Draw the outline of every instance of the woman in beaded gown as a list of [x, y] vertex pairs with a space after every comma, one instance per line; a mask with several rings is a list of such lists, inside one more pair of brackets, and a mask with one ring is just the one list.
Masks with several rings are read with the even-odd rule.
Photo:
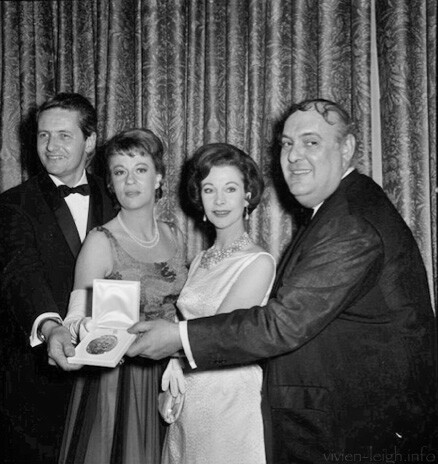
[[[184, 256], [182, 235], [174, 225], [156, 220], [154, 215], [156, 194], [160, 191], [164, 170], [162, 155], [163, 149], [160, 140], [149, 130], [131, 129], [114, 136], [106, 145], [105, 155], [108, 171], [108, 183], [120, 206], [118, 216], [106, 224], [90, 232], [79, 255], [76, 267], [74, 289], [71, 295], [68, 315], [64, 323], [69, 329], [75, 342], [89, 329], [91, 308], [86, 308], [87, 292], [92, 286], [93, 279], [100, 278], [140, 281], [141, 292], [140, 303], [140, 321], [161, 318], [175, 320], [175, 303], [187, 276]], [[164, 428], [157, 409], [157, 400], [163, 364], [138, 357], [127, 358], [116, 369], [83, 367], [74, 386], [68, 413], [59, 462], [81, 464], [155, 464], [160, 462]]]
[[[200, 148], [194, 155], [192, 172], [188, 182], [189, 196], [193, 204], [204, 213], [204, 221], [208, 219], [215, 227], [216, 237], [213, 247], [197, 255], [190, 267], [188, 279], [179, 297], [177, 305], [184, 318], [188, 319], [212, 315], [254, 305], [263, 305], [268, 297], [275, 276], [275, 262], [272, 256], [253, 243], [245, 231], [245, 220], [259, 202], [263, 191], [263, 180], [256, 164], [249, 156], [232, 145], [224, 144], [211, 144]], [[265, 455], [261, 406], [262, 370], [259, 364], [185, 374], [185, 397], [180, 416], [169, 426], [163, 449], [162, 464], [262, 464], [266, 462]], [[173, 358], [165, 372], [173, 378], [182, 375], [178, 365]], [[172, 420], [163, 410], [163, 417]], [[167, 387], [167, 379], [163, 387]]]

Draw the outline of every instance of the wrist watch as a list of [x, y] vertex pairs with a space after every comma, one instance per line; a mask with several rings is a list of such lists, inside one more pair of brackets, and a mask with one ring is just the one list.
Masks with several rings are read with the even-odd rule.
[[37, 333], [37, 337], [43, 342], [47, 341], [46, 340], [42, 332], [42, 328], [45, 323], [49, 321], [52, 321], [58, 324], [58, 325], [62, 325], [62, 323], [59, 319], [55, 318], [46, 318], [42, 320], [38, 326]]

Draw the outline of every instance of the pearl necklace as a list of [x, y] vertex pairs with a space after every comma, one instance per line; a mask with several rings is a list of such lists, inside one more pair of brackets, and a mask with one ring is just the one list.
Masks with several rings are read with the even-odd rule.
[[120, 213], [116, 216], [120, 225], [130, 238], [135, 242], [142, 247], [147, 248], [151, 248], [157, 245], [160, 239], [160, 234], [157, 222], [155, 216], [153, 216], [155, 231], [154, 237], [150, 241], [143, 240], [135, 236], [127, 227], [122, 220]]
[[200, 267], [205, 269], [209, 269], [223, 260], [229, 257], [234, 253], [241, 250], [247, 246], [252, 243], [252, 241], [248, 234], [245, 232], [229, 246], [220, 250], [216, 249], [216, 243], [209, 249], [204, 252], [201, 258]]

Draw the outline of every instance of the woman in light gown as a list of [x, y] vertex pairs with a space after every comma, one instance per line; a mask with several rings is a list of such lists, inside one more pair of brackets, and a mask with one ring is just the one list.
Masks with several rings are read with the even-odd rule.
[[[188, 279], [177, 302], [178, 308], [186, 320], [264, 304], [268, 297], [275, 275], [275, 262], [273, 257], [252, 241], [245, 230], [248, 215], [259, 203], [263, 189], [263, 180], [256, 164], [250, 157], [234, 146], [222, 143], [206, 145], [196, 152], [193, 159], [193, 168], [188, 183], [189, 197], [195, 207], [202, 211], [204, 219], [210, 221], [215, 228], [216, 240], [212, 247], [196, 256], [190, 267]], [[180, 416], [169, 426], [163, 450], [162, 464], [265, 464], [265, 455], [261, 406], [262, 370], [258, 364], [237, 367], [185, 374], [185, 398]], [[171, 360], [165, 374], [178, 378], [179, 373], [175, 360]]]
[[[76, 265], [74, 289], [70, 299], [69, 312], [64, 323], [70, 330], [74, 339], [87, 331], [87, 325], [91, 308], [86, 308], [86, 289], [92, 288], [93, 279], [99, 278], [140, 281], [140, 320], [163, 318], [175, 320], [175, 303], [187, 276], [182, 234], [174, 224], [157, 221], [155, 215], [155, 202], [164, 175], [163, 150], [161, 142], [151, 131], [142, 129], [131, 129], [116, 135], [107, 143], [105, 153], [109, 185], [121, 208], [116, 218], [90, 232], [85, 241]], [[113, 369], [103, 368], [83, 368], [75, 384], [70, 404], [59, 463], [80, 464], [156, 464], [160, 462], [164, 428], [156, 406], [163, 364], [137, 357], [127, 358], [123, 364]]]

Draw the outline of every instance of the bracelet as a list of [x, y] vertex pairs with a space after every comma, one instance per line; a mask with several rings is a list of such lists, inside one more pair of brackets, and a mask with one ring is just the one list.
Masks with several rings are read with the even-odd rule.
[[42, 320], [38, 327], [37, 332], [37, 337], [43, 342], [47, 341], [46, 340], [41, 330], [43, 326], [47, 321], [51, 321], [56, 322], [60, 327], [62, 324], [62, 323], [59, 319], [55, 318], [46, 318]]

